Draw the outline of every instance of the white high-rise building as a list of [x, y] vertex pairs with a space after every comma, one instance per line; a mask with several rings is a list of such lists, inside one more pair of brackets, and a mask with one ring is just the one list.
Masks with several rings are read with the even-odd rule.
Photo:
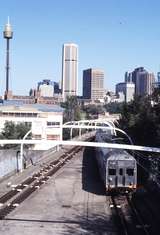
[[72, 43], [68, 43], [63, 45], [62, 60], [62, 91], [63, 101], [65, 101], [67, 96], [75, 96], [77, 95], [77, 91], [78, 71], [78, 47], [77, 45]]
[[125, 97], [125, 101], [128, 102], [132, 101], [133, 99], [134, 101], [135, 89], [135, 84], [130, 82], [131, 83], [126, 83]]

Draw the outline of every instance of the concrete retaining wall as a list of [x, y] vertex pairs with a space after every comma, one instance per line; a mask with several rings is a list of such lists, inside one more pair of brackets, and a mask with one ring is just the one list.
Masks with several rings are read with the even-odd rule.
[[7, 176], [17, 171], [18, 164], [16, 154], [17, 151], [13, 150], [0, 150], [0, 179], [5, 176]]
[[[17, 172], [18, 172], [18, 163], [20, 152], [19, 150], [10, 150], [5, 149], [7, 150], [0, 150], [0, 180], [1, 180], [5, 177], [7, 177]], [[24, 150], [23, 161], [24, 168], [25, 168], [32, 164], [36, 164], [38, 162], [42, 159], [48, 156], [56, 151], [56, 147], [48, 151], [34, 150]]]

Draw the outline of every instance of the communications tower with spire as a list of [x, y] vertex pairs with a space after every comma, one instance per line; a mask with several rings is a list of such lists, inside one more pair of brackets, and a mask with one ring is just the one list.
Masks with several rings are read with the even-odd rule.
[[4, 30], [3, 35], [6, 40], [6, 86], [5, 95], [4, 97], [6, 101], [8, 99], [9, 91], [9, 68], [10, 70], [9, 63], [9, 51], [10, 39], [12, 39], [13, 35], [13, 33], [9, 19], [9, 18], [8, 16], [8, 21], [6, 25], [5, 26]]

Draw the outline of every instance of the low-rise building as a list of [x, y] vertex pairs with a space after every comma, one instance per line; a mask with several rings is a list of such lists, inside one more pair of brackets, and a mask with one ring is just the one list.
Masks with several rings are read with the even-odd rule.
[[[60, 106], [53, 105], [31, 104], [27, 105], [16, 103], [12, 101], [7, 101], [0, 105], [0, 131], [2, 131], [5, 123], [7, 121], [11, 121], [17, 124], [20, 123], [25, 123], [31, 126], [32, 134], [32, 139], [55, 140], [62, 140], [62, 130], [63, 114], [63, 110]], [[43, 150], [51, 148], [50, 144], [36, 144], [33, 149], [39, 150]]]
[[51, 97], [40, 96], [40, 92], [34, 89], [30, 89], [29, 96], [23, 95], [13, 95], [11, 91], [8, 93], [7, 100], [14, 102], [18, 102], [22, 104], [40, 104], [55, 105], [59, 105], [62, 101], [62, 96], [59, 92], [59, 94], [55, 94]]

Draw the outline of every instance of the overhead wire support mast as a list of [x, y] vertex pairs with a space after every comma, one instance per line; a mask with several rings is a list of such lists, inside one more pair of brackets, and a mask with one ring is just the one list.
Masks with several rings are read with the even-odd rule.
[[9, 64], [9, 49], [10, 39], [12, 39], [13, 35], [12, 29], [9, 21], [9, 17], [8, 16], [8, 21], [6, 25], [5, 24], [5, 28], [3, 34], [3, 35], [6, 40], [6, 86], [5, 95], [5, 99], [7, 100], [9, 88], [9, 67], [10, 69]]

